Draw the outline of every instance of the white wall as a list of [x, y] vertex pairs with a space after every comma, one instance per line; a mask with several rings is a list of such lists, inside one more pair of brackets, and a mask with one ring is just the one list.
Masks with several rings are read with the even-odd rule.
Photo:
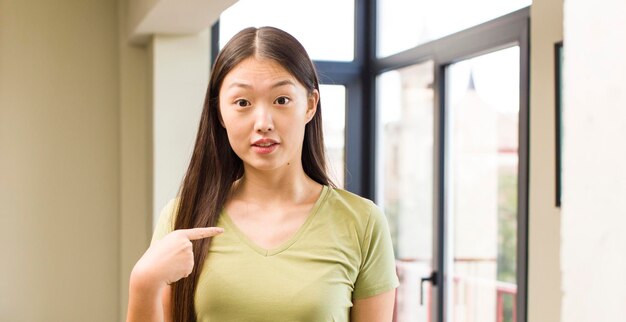
[[562, 321], [572, 322], [595, 321], [624, 321], [626, 314], [626, 201], [626, 152], [624, 141], [626, 134], [626, 46], [624, 39], [626, 3], [622, 0], [604, 0], [592, 2], [580, 0], [568, 0], [565, 4], [565, 35], [564, 40], [565, 56], [564, 155], [562, 229], [562, 248], [561, 255], [563, 292]]
[[153, 191], [153, 213], [156, 217], [169, 200], [175, 197], [178, 192], [180, 184], [189, 163], [195, 140], [209, 76], [210, 46], [209, 32], [206, 30], [198, 34], [183, 36], [168, 36], [158, 35], [153, 37], [151, 47], [153, 79], [153, 153], [154, 161], [153, 176], [154, 180]]

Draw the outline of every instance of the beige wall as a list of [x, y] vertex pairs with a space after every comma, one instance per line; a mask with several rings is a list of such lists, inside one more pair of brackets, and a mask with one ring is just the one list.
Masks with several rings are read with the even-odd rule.
[[127, 38], [128, 32], [128, 9], [127, 0], [118, 0], [119, 4], [118, 12], [120, 25], [119, 32], [120, 76], [120, 195], [120, 235], [119, 298], [120, 316], [119, 321], [125, 320], [128, 297], [128, 281], [132, 268], [147, 246], [152, 233], [152, 188], [153, 184], [152, 173], [153, 166], [152, 105], [152, 58], [148, 47], [130, 46]]
[[129, 40], [135, 44], [146, 44], [151, 41], [153, 35], [195, 35], [210, 27], [212, 23], [216, 21], [223, 10], [238, 0], [187, 0], [183, 2], [179, 0], [127, 0], [128, 4], [128, 14], [127, 19], [129, 27], [126, 31]]
[[530, 104], [530, 147], [529, 212], [528, 313], [528, 322], [553, 322], [560, 321], [561, 280], [559, 254], [560, 248], [560, 210], [555, 205], [555, 154], [554, 47], [555, 42], [562, 40], [562, 16], [563, 0], [534, 0], [531, 9]]
[[[147, 247], [152, 231], [153, 200], [157, 191], [167, 191], [164, 198], [171, 198], [176, 192], [193, 141], [208, 76], [209, 35], [205, 28], [213, 22], [206, 21], [203, 33], [189, 35], [151, 36], [147, 46], [130, 46], [130, 38], [134, 33], [128, 10], [138, 4], [134, 0], [92, 1], [69, 0], [50, 2], [0, 0], [0, 230], [0, 256], [0, 321], [112, 321], [125, 319], [129, 274], [134, 264]], [[169, 178], [157, 186], [154, 179], [156, 164], [160, 165], [159, 178]], [[214, 1], [213, 7], [226, 7], [227, 1]], [[155, 130], [169, 135], [155, 140]], [[156, 160], [155, 149], [164, 156]]]
[[0, 304], [0, 321], [114, 321], [119, 317], [120, 243], [120, 109], [120, 61], [118, 49], [117, 1], [42, 1], [2, 0], [0, 4]]
[[[131, 19], [129, 10], [140, 7], [148, 12], [153, 10], [142, 5], [173, 5], [171, 1], [152, 1], [120, 0], [116, 1], [74, 0], [47, 2], [0, 0], [0, 230], [0, 256], [0, 321], [112, 321], [125, 319], [129, 274], [134, 264], [147, 247], [152, 231], [153, 200], [157, 191], [167, 191], [164, 198], [171, 198], [176, 192], [193, 140], [208, 76], [209, 33], [205, 30], [213, 21], [202, 21], [201, 15], [215, 15], [232, 1], [193, 2], [210, 13], [187, 5], [179, 9], [187, 12], [202, 11], [193, 28], [205, 31], [188, 35], [150, 36], [147, 45], [130, 46], [138, 19]], [[159, 178], [170, 178], [157, 186], [153, 180], [156, 164], [162, 165]], [[163, 31], [173, 27], [171, 18], [162, 27], [153, 18], [150, 25]], [[155, 131], [171, 135], [156, 140]], [[158, 163], [155, 155], [157, 148], [162, 155]]]

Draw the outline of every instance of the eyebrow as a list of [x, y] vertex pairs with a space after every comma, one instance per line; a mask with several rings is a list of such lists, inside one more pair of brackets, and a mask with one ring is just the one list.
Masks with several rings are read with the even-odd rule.
[[271, 88], [282, 87], [280, 86], [290, 85], [295, 86], [295, 83], [292, 81], [288, 79], [286, 79], [278, 82], [271, 86]]
[[[280, 86], [290, 85], [295, 86], [295, 83], [291, 80], [288, 79], [277, 82], [271, 86], [271, 88], [282, 87]], [[238, 82], [233, 82], [229, 87], [229, 88], [238, 87], [245, 88], [247, 89], [252, 88], [252, 85], [244, 83]]]

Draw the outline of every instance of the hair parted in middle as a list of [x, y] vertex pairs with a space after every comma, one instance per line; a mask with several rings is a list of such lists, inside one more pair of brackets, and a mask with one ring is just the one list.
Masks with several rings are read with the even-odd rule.
[[[303, 46], [291, 35], [279, 29], [271, 27], [246, 28], [235, 35], [218, 54], [213, 66], [191, 160], [179, 192], [179, 202], [174, 223], [174, 229], [216, 226], [221, 212], [229, 196], [233, 183], [244, 175], [243, 161], [235, 154], [228, 140], [227, 134], [220, 121], [219, 94], [224, 78], [236, 66], [244, 60], [251, 57], [275, 61], [296, 78], [307, 91], [309, 95], [319, 88], [318, 76], [312, 62]], [[191, 275], [172, 284], [172, 314], [174, 322], [186, 322], [197, 321], [194, 303], [194, 297], [200, 273], [207, 257], [212, 237], [192, 242], [195, 265]], [[318, 99], [316, 112], [311, 120], [306, 124], [301, 157], [303, 169], [308, 177], [320, 184], [336, 187], [327, 174], [322, 126], [321, 103]]]

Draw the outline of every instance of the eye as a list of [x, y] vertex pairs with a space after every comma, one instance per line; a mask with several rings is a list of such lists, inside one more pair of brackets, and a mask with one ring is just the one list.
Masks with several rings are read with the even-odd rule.
[[244, 99], [239, 99], [235, 101], [235, 104], [239, 107], [247, 107], [251, 105], [249, 101]]
[[285, 105], [289, 103], [290, 101], [290, 99], [288, 97], [282, 96], [280, 97], [279, 97], [275, 100], [275, 104], [281, 105]]

